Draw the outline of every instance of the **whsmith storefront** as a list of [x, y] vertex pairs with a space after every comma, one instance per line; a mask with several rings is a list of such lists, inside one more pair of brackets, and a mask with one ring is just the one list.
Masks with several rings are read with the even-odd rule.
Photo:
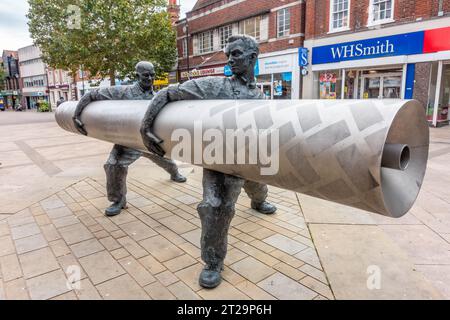
[[437, 20], [404, 25], [320, 39], [309, 40], [305, 41], [305, 46], [310, 51], [308, 71], [303, 83], [303, 97], [318, 99], [386, 99], [394, 98], [417, 99], [426, 107], [428, 120], [435, 126], [448, 124], [449, 120], [448, 110], [450, 105], [450, 18], [442, 18]]

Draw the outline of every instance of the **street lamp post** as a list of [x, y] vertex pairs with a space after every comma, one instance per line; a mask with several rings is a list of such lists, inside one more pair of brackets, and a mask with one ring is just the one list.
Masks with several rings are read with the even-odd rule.
[[190, 50], [189, 45], [189, 28], [187, 23], [183, 28], [183, 30], [186, 35], [186, 48], [187, 66], [187, 74], [189, 81], [190, 79], [190, 69], [189, 54]]
[[84, 75], [83, 65], [80, 65], [80, 71], [82, 72], [80, 72], [82, 84], [82, 92], [81, 96], [83, 96], [85, 93]]

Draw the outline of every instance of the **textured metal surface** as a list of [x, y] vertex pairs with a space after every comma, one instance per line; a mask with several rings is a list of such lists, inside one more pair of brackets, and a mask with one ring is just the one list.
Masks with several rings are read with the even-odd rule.
[[[417, 101], [389, 100], [287, 100], [280, 101], [267, 100], [196, 100], [170, 103], [155, 120], [154, 133], [164, 140], [163, 147], [169, 157], [178, 141], [171, 141], [172, 132], [178, 128], [184, 128], [194, 136], [194, 123], [200, 121], [204, 131], [210, 128], [225, 129], [278, 129], [280, 134], [279, 171], [276, 175], [260, 175], [260, 164], [202, 165], [207, 168], [294, 191], [388, 216], [400, 217], [411, 208], [419, 192], [425, 172], [428, 155], [429, 133], [423, 109]], [[145, 150], [139, 131], [148, 101], [109, 101], [91, 103], [83, 113], [82, 118], [91, 137], [138, 149]], [[410, 162], [404, 171], [381, 167], [383, 149], [386, 144], [407, 144], [410, 149]], [[76, 102], [66, 102], [57, 109], [56, 118], [59, 125], [68, 131], [77, 132], [71, 121]]]

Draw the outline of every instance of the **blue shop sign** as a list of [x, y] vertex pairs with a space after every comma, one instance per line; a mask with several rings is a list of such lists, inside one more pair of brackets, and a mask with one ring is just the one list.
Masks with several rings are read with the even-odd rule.
[[306, 67], [308, 64], [308, 56], [309, 50], [307, 48], [301, 47], [299, 49], [299, 66], [304, 67]]
[[424, 31], [417, 32], [409, 33], [363, 40], [336, 44], [317, 47], [313, 48], [312, 57], [312, 64], [335, 63], [335, 62], [383, 57], [405, 55], [419, 54], [423, 53]]

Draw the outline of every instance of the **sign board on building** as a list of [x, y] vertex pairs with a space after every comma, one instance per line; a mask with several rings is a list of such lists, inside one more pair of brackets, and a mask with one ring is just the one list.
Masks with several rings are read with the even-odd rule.
[[355, 41], [322, 46], [314, 47], [312, 53], [312, 64], [337, 63], [335, 62], [375, 58], [393, 56], [419, 54], [450, 50], [450, 27], [415, 32]]
[[424, 31], [416, 32], [376, 38], [355, 41], [317, 47], [313, 48], [312, 57], [312, 64], [334, 63], [335, 62], [364, 59], [384, 57], [388, 56], [409, 55], [422, 53], [423, 49]]
[[69, 85], [67, 84], [62, 84], [64, 85], [60, 85], [48, 86], [49, 89], [69, 89]]
[[221, 67], [217, 68], [213, 68], [197, 69], [191, 70], [189, 73], [189, 77], [187, 71], [181, 72], [181, 78], [185, 79], [189, 78], [200, 77], [215, 75], [219, 75], [224, 73], [224, 67]]
[[284, 55], [280, 55], [268, 57], [260, 58], [259, 61], [259, 74], [273, 74], [287, 72], [291, 72], [296, 64], [296, 55], [292, 54], [288, 54]]
[[428, 30], [425, 31], [423, 53], [427, 53], [450, 50], [450, 27], [441, 28]]
[[44, 96], [44, 92], [31, 92], [32, 93], [28, 95], [30, 96]]
[[306, 48], [300, 47], [299, 50], [299, 66], [304, 67], [306, 67], [308, 64], [308, 56], [309, 50]]

